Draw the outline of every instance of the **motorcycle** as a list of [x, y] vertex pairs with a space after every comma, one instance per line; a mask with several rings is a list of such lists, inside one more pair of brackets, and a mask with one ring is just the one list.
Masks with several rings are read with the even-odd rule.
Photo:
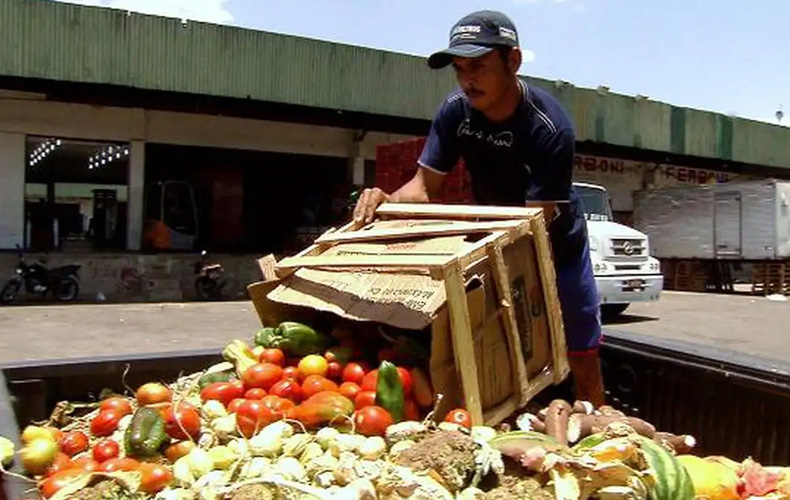
[[224, 269], [221, 264], [212, 264], [207, 262], [207, 253], [204, 249], [201, 253], [201, 259], [195, 263], [194, 269], [197, 276], [195, 283], [196, 292], [199, 297], [204, 300], [216, 300], [222, 298], [223, 294], [223, 290], [227, 282], [224, 276]]
[[80, 283], [79, 285], [78, 271], [82, 265], [68, 265], [48, 270], [42, 263], [27, 264], [21, 249], [17, 244], [17, 254], [19, 260], [14, 274], [0, 291], [0, 303], [10, 304], [17, 298], [24, 284], [24, 289], [27, 293], [45, 296], [52, 293], [57, 300], [63, 302], [72, 302], [79, 296]]

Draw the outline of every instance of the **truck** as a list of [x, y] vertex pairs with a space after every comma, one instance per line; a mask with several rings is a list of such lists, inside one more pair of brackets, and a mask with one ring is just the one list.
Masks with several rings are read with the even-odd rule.
[[609, 193], [603, 186], [590, 183], [574, 182], [574, 187], [582, 201], [589, 237], [590, 254], [600, 299], [602, 315], [610, 317], [623, 313], [632, 302], [655, 301], [659, 300], [663, 287], [663, 277], [658, 260], [652, 256], [648, 235], [637, 230], [614, 221]]

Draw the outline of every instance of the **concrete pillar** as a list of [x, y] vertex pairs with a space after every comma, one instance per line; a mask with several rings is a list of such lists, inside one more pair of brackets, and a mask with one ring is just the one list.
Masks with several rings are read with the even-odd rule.
[[25, 224], [24, 218], [25, 166], [25, 135], [14, 133], [0, 133], [0, 249], [13, 249], [18, 243], [21, 247], [24, 243]]
[[145, 141], [132, 141], [130, 147], [128, 179], [127, 227], [127, 250], [136, 251], [141, 249], [141, 243], [143, 226], [144, 204], [145, 164]]

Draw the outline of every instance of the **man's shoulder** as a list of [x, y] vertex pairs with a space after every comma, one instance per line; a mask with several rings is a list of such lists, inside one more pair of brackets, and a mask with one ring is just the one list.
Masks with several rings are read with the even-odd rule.
[[531, 85], [522, 80], [526, 87], [525, 98], [527, 103], [544, 132], [551, 136], [558, 134], [569, 134], [573, 135], [574, 129], [572, 121], [569, 115], [562, 105], [553, 95], [537, 86]]
[[456, 90], [447, 94], [441, 103], [437, 115], [438, 118], [448, 120], [462, 120], [466, 115], [470, 105], [465, 94], [462, 90]]

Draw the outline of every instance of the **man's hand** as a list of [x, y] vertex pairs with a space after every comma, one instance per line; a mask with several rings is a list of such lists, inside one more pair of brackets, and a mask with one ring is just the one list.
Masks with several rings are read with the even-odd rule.
[[360, 223], [365, 224], [372, 222], [378, 206], [390, 200], [390, 196], [378, 187], [364, 189], [358, 200], [353, 213], [354, 220]]

